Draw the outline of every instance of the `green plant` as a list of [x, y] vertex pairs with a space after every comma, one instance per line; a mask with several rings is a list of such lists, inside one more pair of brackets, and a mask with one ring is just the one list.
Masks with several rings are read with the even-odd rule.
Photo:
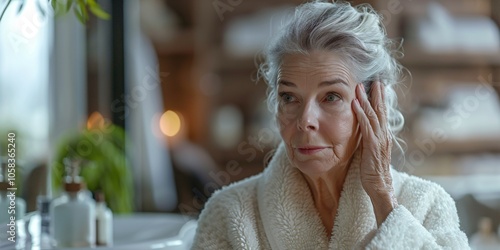
[[[96, 16], [102, 19], [106, 20], [110, 18], [110, 15], [104, 11], [98, 3], [94, 0], [48, 0], [50, 3], [54, 12], [56, 16], [68, 13], [72, 9], [76, 16], [83, 25], [88, 21], [89, 17], [89, 11]], [[12, 0], [8, 0], [5, 6], [0, 15], [0, 22], [5, 12], [12, 2]], [[45, 15], [45, 9], [39, 2], [43, 0], [39, 0], [36, 2], [39, 10], [42, 15]], [[26, 0], [21, 0], [20, 5], [19, 3], [18, 14], [23, 8]]]
[[96, 129], [86, 129], [76, 134], [73, 134], [63, 139], [58, 148], [52, 170], [52, 183], [54, 190], [60, 190], [62, 186], [65, 174], [64, 158], [79, 158], [83, 160], [81, 171], [81, 175], [89, 191], [102, 191], [106, 197], [106, 201], [111, 210], [116, 213], [128, 213], [132, 211], [133, 183], [129, 164], [125, 154], [125, 147], [126, 135], [122, 128], [109, 124], [103, 127]]

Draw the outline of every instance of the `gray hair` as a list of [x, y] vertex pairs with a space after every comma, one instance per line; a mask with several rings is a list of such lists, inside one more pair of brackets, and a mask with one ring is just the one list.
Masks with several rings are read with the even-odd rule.
[[353, 7], [350, 3], [342, 1], [330, 2], [320, 2], [317, 1], [301, 5], [295, 9], [295, 13], [264, 53], [266, 61], [260, 66], [259, 73], [264, 79], [268, 85], [267, 102], [270, 111], [276, 116], [278, 108], [277, 89], [277, 83], [278, 73], [284, 56], [288, 54], [305, 54], [313, 50], [323, 50], [335, 52], [347, 61], [352, 74], [357, 82], [363, 83], [364, 87], [369, 91], [372, 81], [379, 80], [385, 87], [387, 114], [389, 130], [396, 145], [402, 149], [395, 136], [403, 129], [404, 118], [398, 109], [397, 98], [394, 86], [400, 82], [402, 68], [393, 55], [398, 52], [392, 49], [393, 43], [387, 38], [381, 18], [369, 4], [363, 4]]

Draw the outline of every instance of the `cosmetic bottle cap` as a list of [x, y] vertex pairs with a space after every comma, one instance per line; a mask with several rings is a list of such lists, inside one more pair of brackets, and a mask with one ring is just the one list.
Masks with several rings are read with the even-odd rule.
[[102, 191], [97, 191], [95, 194], [95, 198], [96, 202], [105, 202], [105, 197], [104, 193], [100, 192]]
[[64, 188], [67, 192], [77, 192], [84, 188], [84, 184], [81, 180], [80, 175], [79, 177], [80, 166], [81, 160], [77, 159], [72, 159], [66, 158], [65, 157], [64, 162], [66, 169], [66, 175], [65, 179]]

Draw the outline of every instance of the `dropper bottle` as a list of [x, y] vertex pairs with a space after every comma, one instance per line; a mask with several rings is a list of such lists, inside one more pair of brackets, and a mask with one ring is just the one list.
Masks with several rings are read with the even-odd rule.
[[86, 194], [84, 182], [79, 175], [81, 160], [77, 159], [70, 159], [66, 158], [64, 161], [66, 172], [63, 195], [52, 202], [50, 212], [51, 222], [50, 224], [53, 246], [58, 248], [71, 247], [93, 247], [95, 244], [95, 202], [88, 198]]

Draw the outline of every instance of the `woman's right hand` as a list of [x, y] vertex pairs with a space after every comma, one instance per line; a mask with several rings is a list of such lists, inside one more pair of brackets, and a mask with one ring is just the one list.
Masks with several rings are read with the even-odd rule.
[[378, 225], [380, 226], [385, 219], [393, 209], [398, 205], [394, 195], [390, 171], [392, 140], [387, 121], [387, 112], [385, 104], [384, 90], [382, 82], [373, 82], [370, 101], [362, 84], [356, 86], [356, 98], [353, 102], [354, 109], [360, 127], [361, 137], [361, 153], [360, 176], [363, 187], [371, 199]]

